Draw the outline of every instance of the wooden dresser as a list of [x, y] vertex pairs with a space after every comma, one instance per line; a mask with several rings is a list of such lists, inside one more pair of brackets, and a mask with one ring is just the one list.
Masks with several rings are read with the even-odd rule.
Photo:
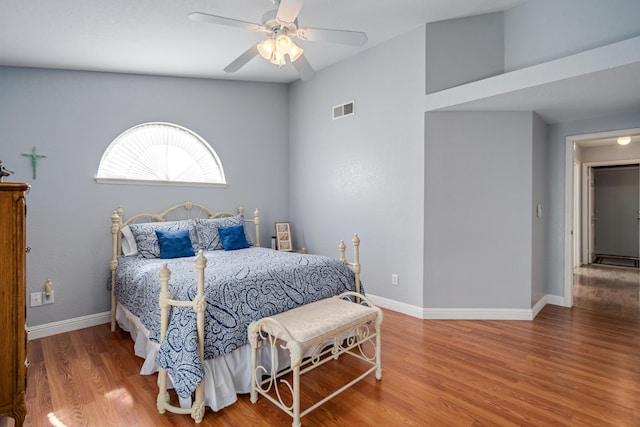
[[26, 414], [25, 398], [26, 384], [26, 245], [26, 211], [25, 194], [30, 185], [22, 183], [0, 183], [0, 350], [0, 417], [9, 416], [14, 418], [18, 427], [23, 425]]

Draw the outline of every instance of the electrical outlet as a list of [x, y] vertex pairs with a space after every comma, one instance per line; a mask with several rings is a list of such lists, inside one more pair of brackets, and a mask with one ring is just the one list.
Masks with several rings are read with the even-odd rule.
[[40, 292], [34, 292], [36, 293], [31, 293], [30, 298], [30, 306], [32, 307], [41, 306], [42, 304], [42, 293]]
[[391, 277], [391, 284], [394, 286], [398, 286], [399, 284], [399, 278], [398, 274], [392, 274]]
[[43, 305], [52, 304], [54, 303], [54, 290], [51, 290], [50, 293], [49, 297], [45, 296], [47, 295], [43, 293], [43, 297], [42, 301]]

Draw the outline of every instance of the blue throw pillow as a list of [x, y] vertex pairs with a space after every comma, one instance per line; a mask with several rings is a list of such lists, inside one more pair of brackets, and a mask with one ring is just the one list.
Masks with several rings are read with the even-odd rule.
[[160, 259], [169, 259], [181, 257], [195, 256], [188, 229], [183, 229], [181, 230], [155, 230], [160, 250]]
[[160, 250], [156, 230], [179, 230], [188, 229], [189, 231], [194, 253], [198, 251], [198, 240], [194, 221], [190, 219], [177, 221], [143, 223], [129, 224], [130, 230], [134, 238], [136, 248], [139, 257], [148, 258], [160, 258]]
[[249, 248], [250, 246], [245, 236], [244, 229], [244, 225], [236, 225], [234, 226], [222, 227], [218, 228], [218, 231], [223, 248], [226, 251], [234, 250], [238, 249]]

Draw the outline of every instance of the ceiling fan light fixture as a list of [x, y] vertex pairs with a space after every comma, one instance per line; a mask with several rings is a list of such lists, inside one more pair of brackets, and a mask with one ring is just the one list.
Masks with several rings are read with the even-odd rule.
[[270, 62], [275, 65], [281, 66], [285, 65], [285, 53], [280, 52], [276, 50], [270, 59]]
[[257, 47], [258, 51], [263, 58], [267, 60], [271, 60], [276, 49], [276, 42], [272, 39], [267, 39], [258, 43]]
[[281, 34], [276, 39], [276, 51], [284, 53], [288, 53], [290, 48], [293, 43], [292, 41], [287, 35]]
[[274, 39], [272, 38], [264, 40], [258, 43], [257, 46], [258, 51], [263, 58], [276, 65], [281, 66], [285, 65], [286, 61], [285, 56], [288, 54], [292, 63], [296, 60], [303, 54], [303, 50], [296, 44], [285, 34], [281, 34]]
[[620, 145], [628, 145], [631, 141], [631, 137], [627, 136], [623, 137], [618, 137], [617, 139], [617, 143]]
[[296, 61], [303, 53], [305, 51], [297, 45], [292, 41], [291, 44], [290, 48], [288, 53], [291, 61], [292, 62]]

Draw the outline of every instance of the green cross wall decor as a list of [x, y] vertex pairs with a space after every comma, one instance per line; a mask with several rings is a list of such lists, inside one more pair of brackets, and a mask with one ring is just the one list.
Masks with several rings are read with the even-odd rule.
[[42, 158], [48, 157], [46, 155], [38, 154], [35, 145], [32, 149], [31, 153], [22, 153], [22, 156], [31, 157], [33, 172], [33, 178], [35, 181], [36, 177], [37, 161]]

